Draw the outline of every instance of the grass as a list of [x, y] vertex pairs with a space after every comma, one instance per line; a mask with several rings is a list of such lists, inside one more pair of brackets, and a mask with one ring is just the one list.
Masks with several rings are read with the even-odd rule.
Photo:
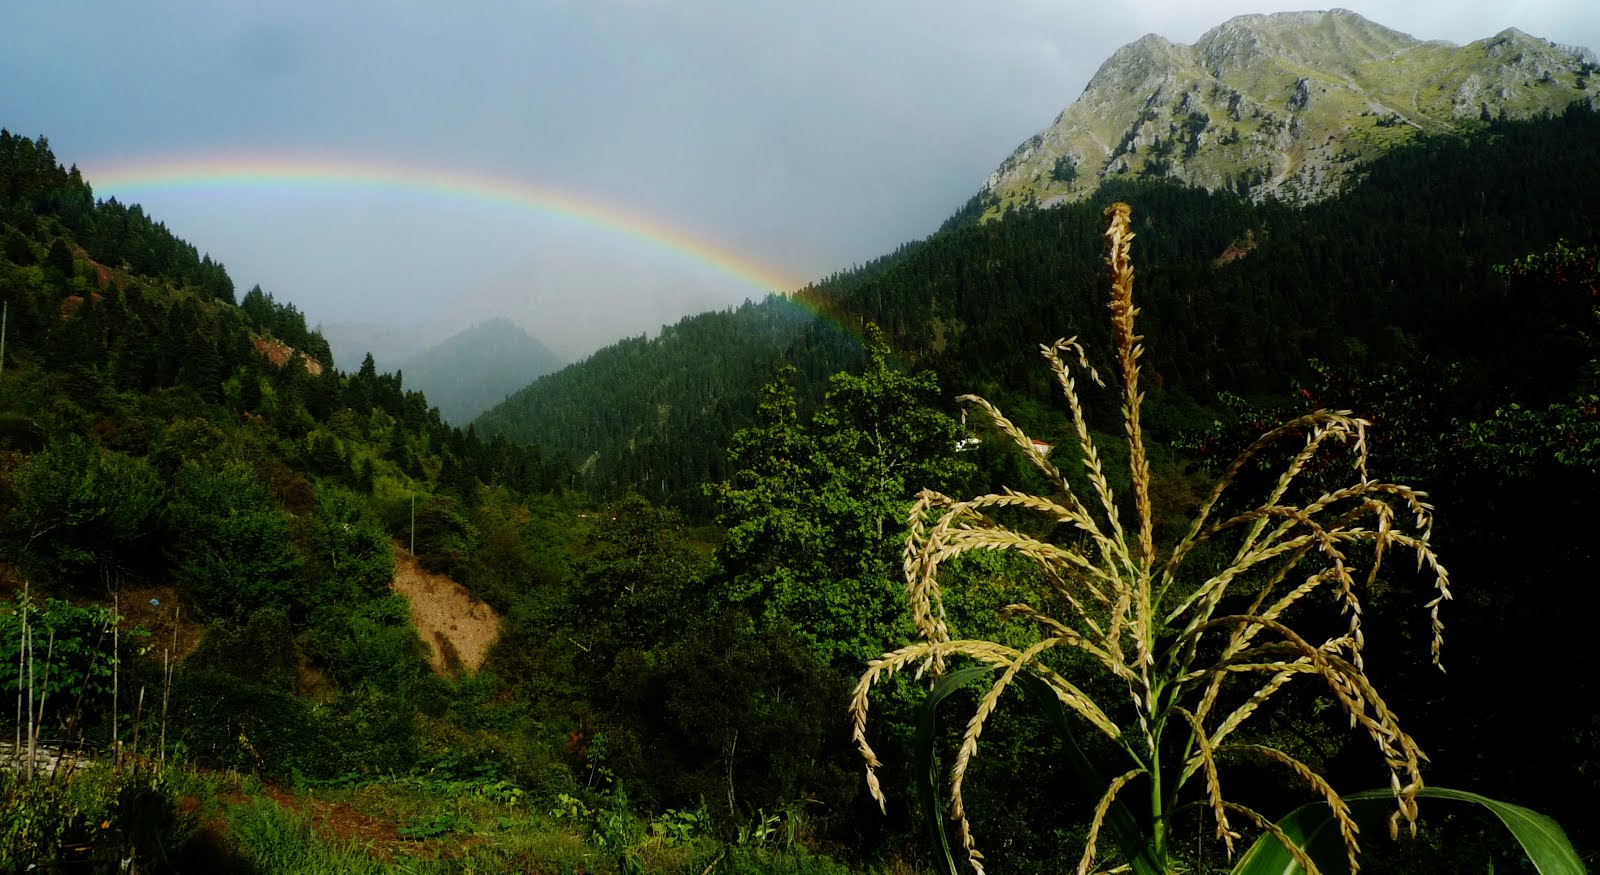
[[368, 850], [353, 843], [333, 841], [317, 833], [311, 816], [287, 809], [270, 799], [257, 797], [244, 804], [232, 806], [228, 814], [229, 832], [241, 847], [243, 860], [254, 870], [261, 873], [304, 873], [308, 875], [337, 875], [381, 875], [395, 870], [372, 856]]
[[[257, 787], [263, 794], [224, 804], [228, 836], [235, 842], [242, 862], [261, 875], [276, 873], [522, 873], [526, 872], [715, 875], [719, 873], [788, 873], [792, 875], [847, 875], [855, 869], [775, 838], [767, 843], [726, 842], [709, 835], [655, 828], [626, 809], [624, 799], [591, 798], [598, 807], [533, 802], [511, 793], [506, 782], [468, 782], [403, 777], [344, 787], [309, 788], [292, 795]], [[237, 791], [222, 794], [238, 799]]]
[[121, 859], [135, 859], [141, 871], [225, 871], [267, 875], [279, 873], [439, 873], [588, 873], [592, 875], [712, 875], [749, 872], [838, 875], [861, 871], [810, 851], [797, 836], [804, 823], [761, 814], [735, 836], [713, 836], [705, 812], [668, 811], [651, 821], [636, 814], [621, 794], [601, 793], [543, 798], [501, 778], [447, 779], [424, 776], [354, 780], [294, 788], [270, 785], [242, 773], [201, 770], [170, 761], [158, 774], [147, 761], [137, 773], [125, 766], [120, 772], [107, 765], [85, 767], [56, 779], [29, 780], [0, 768], [0, 872], [71, 863], [75, 871], [115, 873]]
[[234, 772], [210, 772], [174, 765], [158, 776], [147, 771], [137, 776], [102, 766], [83, 769], [62, 780], [29, 782], [13, 772], [0, 769], [0, 872], [67, 862], [86, 872], [114, 872], [123, 857], [138, 860], [141, 871], [232, 871], [263, 875], [286, 875], [419, 873], [437, 875], [545, 872], [602, 875], [718, 875], [722, 873], [786, 873], [790, 875], [845, 875], [861, 871], [810, 851], [767, 818], [727, 841], [709, 834], [689, 814], [669, 812], [653, 824], [633, 814], [622, 797], [595, 795], [573, 805], [534, 799], [509, 782], [394, 778], [337, 786], [280, 788]]

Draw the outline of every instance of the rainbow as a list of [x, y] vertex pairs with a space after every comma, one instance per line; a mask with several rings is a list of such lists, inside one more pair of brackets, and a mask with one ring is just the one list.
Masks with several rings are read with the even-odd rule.
[[109, 163], [84, 170], [98, 190], [122, 196], [153, 192], [221, 188], [350, 187], [423, 193], [511, 206], [575, 222], [642, 242], [740, 279], [763, 292], [788, 292], [803, 286], [803, 281], [788, 272], [734, 251], [706, 236], [676, 227], [663, 219], [571, 191], [517, 179], [476, 174], [433, 166], [369, 159], [237, 154], [224, 156], [170, 157]]

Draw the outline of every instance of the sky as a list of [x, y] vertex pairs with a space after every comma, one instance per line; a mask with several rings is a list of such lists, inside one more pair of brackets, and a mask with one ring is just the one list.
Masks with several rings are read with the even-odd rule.
[[[1185, 44], [1233, 15], [1307, 8], [1304, 3], [1134, 0], [1113, 4], [1034, 0], [811, 0], [795, 4], [737, 0], [473, 0], [461, 4], [390, 0], [144, 0], [0, 2], [0, 125], [20, 134], [47, 136], [58, 159], [81, 168], [99, 196], [134, 202], [228, 267], [241, 294], [254, 284], [299, 307], [313, 324], [370, 323], [416, 329], [434, 340], [488, 316], [507, 315], [572, 360], [618, 337], [652, 332], [682, 316], [791, 288], [872, 258], [934, 231], [1020, 141], [1049, 125], [1115, 49], [1150, 31]], [[1600, 14], [1591, 0], [1416, 0], [1404, 3], [1348, 3], [1346, 8], [1418, 38], [1470, 43], [1512, 26], [1555, 42], [1600, 48]]]

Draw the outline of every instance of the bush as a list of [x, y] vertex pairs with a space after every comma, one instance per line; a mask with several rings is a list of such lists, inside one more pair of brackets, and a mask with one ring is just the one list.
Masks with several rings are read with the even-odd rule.
[[175, 676], [171, 698], [173, 730], [190, 755], [203, 764], [283, 779], [298, 771], [319, 776], [336, 772], [336, 761], [309, 705], [288, 691], [252, 682], [220, 669], [187, 666]]
[[[25, 612], [34, 644], [36, 668], [34, 692], [45, 709], [40, 731], [51, 734], [54, 727], [63, 727], [62, 735], [71, 735], [82, 728], [85, 714], [94, 717], [110, 706], [113, 666], [111, 625], [113, 612], [101, 606], [77, 607], [63, 600], [47, 599], [42, 603], [20, 599], [15, 603], [0, 609], [0, 663], [13, 669], [0, 675], [0, 695], [14, 696], [23, 688], [16, 670], [23, 644], [22, 623]], [[125, 660], [135, 641], [146, 633], [141, 629], [123, 632], [122, 648]]]
[[334, 606], [319, 608], [313, 615], [304, 641], [307, 652], [346, 690], [366, 689], [401, 695], [407, 695], [429, 672], [422, 643], [409, 619], [409, 605], [403, 596], [391, 593], [381, 598], [363, 602], [354, 607]]
[[394, 550], [382, 524], [372, 516], [365, 503], [353, 493], [338, 488], [324, 488], [318, 496], [316, 510], [309, 520], [309, 562], [306, 569], [308, 592], [299, 600], [312, 606], [349, 605], [385, 595], [394, 577]]
[[[480, 534], [468, 519], [459, 502], [449, 496], [431, 496], [415, 504], [415, 546], [417, 560], [427, 571], [462, 577], [469, 557], [473, 555], [480, 540]], [[390, 532], [403, 541], [409, 538], [411, 518], [408, 505], [402, 514], [390, 514]]]
[[180, 812], [176, 794], [164, 778], [148, 774], [116, 773], [108, 766], [96, 766], [60, 779], [28, 781], [10, 770], [0, 770], [0, 871], [18, 872], [34, 870], [41, 864], [71, 865], [71, 870], [104, 873], [125, 871], [123, 860], [139, 863], [142, 871], [167, 871], [161, 864], [195, 834], [196, 822]]
[[389, 694], [365, 690], [341, 695], [323, 714], [327, 748], [331, 753], [315, 772], [307, 769], [308, 774], [327, 776], [334, 774], [401, 774], [411, 771], [419, 760], [421, 747], [414, 711], [405, 699]]
[[55, 442], [28, 460], [14, 475], [13, 485], [18, 502], [3, 524], [6, 555], [32, 578], [58, 582], [87, 592], [102, 584], [102, 572], [147, 571], [153, 567], [159, 541], [158, 512], [167, 490], [147, 462], [115, 452], [107, 452], [75, 435]]
[[297, 661], [292, 630], [287, 613], [280, 608], [256, 611], [243, 625], [235, 628], [216, 621], [210, 626], [195, 653], [190, 656], [185, 664], [228, 674], [245, 682], [292, 694], [297, 689]]
[[639, 795], [661, 806], [691, 807], [703, 800], [714, 800], [711, 812], [727, 828], [757, 806], [771, 809], [804, 795], [823, 796], [830, 805], [854, 796], [853, 781], [839, 769], [849, 761], [837, 754], [843, 728], [827, 716], [845, 694], [845, 681], [822, 666], [811, 651], [784, 627], [757, 633], [742, 613], [729, 612], [687, 630], [682, 636], [649, 652], [624, 651], [606, 682], [611, 701], [611, 764]]
[[267, 491], [247, 468], [234, 464], [211, 470], [190, 462], [179, 471], [177, 491], [166, 513], [174, 536], [168, 550], [178, 584], [210, 617], [238, 622], [261, 608], [289, 608], [302, 559], [290, 545], [290, 516], [274, 503]]

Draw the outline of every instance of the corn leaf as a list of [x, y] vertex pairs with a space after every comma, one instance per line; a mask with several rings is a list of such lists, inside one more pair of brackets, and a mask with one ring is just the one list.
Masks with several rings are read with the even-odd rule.
[[916, 773], [919, 777], [916, 783], [930, 843], [938, 861], [942, 862], [941, 875], [959, 875], [944, 827], [945, 815], [939, 786], [940, 776], [936, 754], [936, 734], [937, 707], [940, 702], [974, 679], [989, 674], [993, 669], [987, 666], [962, 668], [945, 676], [932, 689], [919, 710], [914, 747], [917, 759]]
[[[1423, 787], [1419, 796], [1477, 803], [1492, 811], [1512, 834], [1541, 875], [1582, 875], [1588, 870], [1556, 821], [1525, 807], [1495, 800], [1475, 793], [1438, 787]], [[1326, 803], [1321, 801], [1300, 807], [1277, 823], [1284, 833], [1304, 850], [1324, 875], [1348, 875], [1350, 870], [1336, 821]], [[1232, 875], [1304, 875], [1304, 870], [1272, 835], [1263, 833], [1234, 867]], [[1387, 834], [1386, 819], [1394, 807], [1394, 795], [1390, 790], [1361, 791], [1343, 796], [1368, 842]]]

